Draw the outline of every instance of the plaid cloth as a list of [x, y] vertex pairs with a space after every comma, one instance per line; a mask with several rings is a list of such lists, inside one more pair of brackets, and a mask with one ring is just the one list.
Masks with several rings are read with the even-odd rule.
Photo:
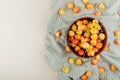
[[[90, 0], [90, 2], [96, 5], [96, 7], [99, 2], [103, 2], [106, 6], [105, 10], [101, 10], [102, 14], [102, 16], [94, 16], [93, 13], [98, 9], [96, 8], [92, 9], [94, 10], [86, 10], [84, 5], [81, 1], [81, 0], [51, 0], [51, 6], [50, 4], [51, 10], [49, 20], [46, 32], [46, 39], [45, 43], [46, 51], [45, 57], [47, 61], [50, 66], [58, 75], [58, 79], [61, 80], [80, 80], [80, 78], [79, 77], [87, 71], [89, 70], [92, 71], [92, 76], [86, 80], [100, 80], [98, 79], [102, 77], [106, 80], [120, 80], [120, 46], [115, 45], [114, 43], [114, 39], [116, 38], [114, 35], [114, 31], [118, 29], [119, 27], [120, 18], [117, 13], [120, 9], [120, 0]], [[65, 51], [65, 46], [67, 45], [66, 40], [66, 32], [71, 24], [73, 22], [82, 17], [92, 17], [97, 19], [102, 22], [106, 29], [107, 30], [108, 38], [107, 44], [109, 45], [109, 50], [107, 51], [103, 51], [101, 54], [101, 58], [96, 66], [91, 65], [90, 60], [92, 59], [82, 59], [84, 62], [85, 63], [81, 66], [77, 66], [73, 64], [69, 64], [67, 60], [70, 57], [79, 58], [71, 52], [67, 53]], [[64, 16], [60, 16], [58, 15], [58, 11], [60, 8], [64, 8], [68, 2], [70, 2], [72, 1], [76, 4], [75, 5], [81, 8], [81, 12], [79, 14], [75, 14], [70, 10], [66, 8], [66, 13]], [[64, 66], [68, 66], [70, 70], [67, 74], [62, 72], [62, 67]], [[101, 74], [98, 73], [98, 66], [101, 66], [105, 68], [105, 72]], [[57, 38], [53, 35], [58, 31], [60, 31], [62, 32], [62, 36], [61, 38]], [[116, 66], [117, 68], [117, 70], [113, 72], [109, 69], [110, 64], [112, 64]]]

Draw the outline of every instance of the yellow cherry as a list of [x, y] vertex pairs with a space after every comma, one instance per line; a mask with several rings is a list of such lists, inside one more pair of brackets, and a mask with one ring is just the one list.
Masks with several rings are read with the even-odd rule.
[[80, 47], [78, 46], [76, 46], [74, 50], [76, 51], [80, 50]]
[[74, 24], [71, 29], [74, 31], [78, 30], [77, 29], [77, 26]]
[[68, 73], [69, 72], [69, 68], [67, 66], [63, 66], [62, 70], [63, 70], [64, 73]]
[[68, 33], [69, 35], [70, 36], [75, 36], [75, 32], [71, 30], [70, 29]]
[[120, 10], [118, 13], [118, 16], [120, 16]]
[[98, 5], [98, 9], [103, 10], [101, 9], [105, 9], [105, 4], [103, 3], [99, 3]]
[[98, 71], [100, 74], [104, 72], [104, 68], [102, 67], [98, 67]]
[[59, 30], [58, 32], [55, 33], [55, 37], [58, 38], [60, 38], [62, 34]]
[[73, 9], [74, 7], [74, 2], [69, 2], [67, 5], [67, 6], [69, 9]]
[[89, 0], [83, 0], [81, 1], [85, 4], [89, 2]]
[[65, 48], [66, 52], [70, 52], [71, 50], [69, 46], [66, 46]]
[[68, 58], [68, 63], [73, 64], [74, 64], [75, 60], [73, 57], [69, 57], [71, 58]]
[[100, 60], [100, 55], [98, 55], [96, 56], [95, 57], [96, 60]]
[[65, 14], [65, 9], [61, 8], [60, 8], [58, 12], [58, 14], [62, 16], [63, 15]]
[[109, 48], [107, 44], [104, 48], [104, 51], [107, 51]]
[[82, 60], [79, 58], [77, 59], [76, 60], [76, 65], [80, 66], [81, 65], [83, 64]]
[[91, 77], [92, 73], [91, 71], [88, 71], [85, 73], [87, 77]]
[[102, 40], [106, 39], [105, 38], [105, 34], [101, 33], [99, 35], [99, 39]]

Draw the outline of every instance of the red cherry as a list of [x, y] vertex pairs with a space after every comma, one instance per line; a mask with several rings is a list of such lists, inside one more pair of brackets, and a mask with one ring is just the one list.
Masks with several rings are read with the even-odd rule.
[[79, 49], [77, 53], [79, 54], [77, 55], [84, 55], [84, 51], [85, 50], [81, 49], [80, 50]]
[[69, 37], [69, 40], [72, 41], [74, 40], [74, 37]]
[[78, 44], [79, 42], [79, 40], [77, 39], [75, 39], [71, 42], [74, 44]]

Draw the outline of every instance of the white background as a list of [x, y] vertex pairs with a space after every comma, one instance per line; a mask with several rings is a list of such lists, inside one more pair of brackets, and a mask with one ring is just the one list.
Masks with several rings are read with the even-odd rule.
[[49, 6], [49, 0], [0, 0], [0, 80], [57, 80], [57, 76], [56, 75], [49, 67], [44, 58], [45, 51], [44, 46], [45, 26], [46, 28], [47, 21], [49, 14], [50, 9]]

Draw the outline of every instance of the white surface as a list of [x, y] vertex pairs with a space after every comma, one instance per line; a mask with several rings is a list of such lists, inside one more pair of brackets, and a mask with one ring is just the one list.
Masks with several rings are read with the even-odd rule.
[[44, 54], [45, 50], [44, 49], [44, 41], [45, 29], [48, 17], [49, 11], [49, 0], [0, 0], [0, 80], [57, 80], [56, 74], [51, 70], [46, 62], [45, 63]]

